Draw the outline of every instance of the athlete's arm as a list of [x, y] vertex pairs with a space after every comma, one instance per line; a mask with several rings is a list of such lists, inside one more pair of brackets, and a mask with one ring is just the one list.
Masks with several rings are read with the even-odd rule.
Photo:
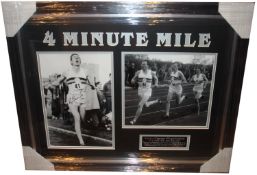
[[90, 89], [95, 90], [95, 81], [94, 80], [91, 76], [87, 75], [88, 85], [92, 88]]
[[156, 75], [156, 73], [152, 72], [152, 76], [154, 80], [155, 83], [154, 86], [158, 86], [158, 79]]
[[92, 75], [92, 72], [91, 74], [87, 73], [89, 72], [87, 69], [83, 68], [81, 69], [84, 71], [84, 75], [86, 76], [88, 84], [91, 88], [93, 90], [95, 90], [95, 81]]
[[51, 81], [51, 85], [56, 86], [60, 85], [62, 82], [63, 84], [63, 82], [66, 78], [66, 73], [63, 73], [58, 79], [52, 82]]
[[164, 80], [163, 79], [164, 83], [169, 84], [171, 84], [172, 81], [168, 78], [168, 73], [165, 73]]
[[208, 82], [208, 80], [205, 74], [203, 74], [203, 78], [205, 82]]
[[203, 86], [205, 88], [207, 86], [208, 80], [205, 74], [203, 74], [204, 83]]
[[131, 84], [135, 84], [136, 83], [136, 79], [137, 79], [140, 72], [141, 71], [137, 71], [134, 76], [131, 80]]
[[187, 81], [184, 75], [181, 71], [179, 71], [179, 75], [182, 81], [182, 83], [187, 83]]
[[191, 83], [195, 83], [194, 78], [195, 75], [194, 75], [190, 78], [189, 82]]

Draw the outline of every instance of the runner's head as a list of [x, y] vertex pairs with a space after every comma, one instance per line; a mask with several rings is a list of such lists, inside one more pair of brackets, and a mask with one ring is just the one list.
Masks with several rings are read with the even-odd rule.
[[172, 73], [172, 69], [171, 65], [168, 69], [168, 73], [171, 74]]
[[81, 60], [80, 56], [76, 53], [72, 53], [74, 54], [71, 54], [70, 59], [70, 64], [73, 66], [77, 66], [78, 68], [81, 64]]
[[148, 64], [147, 60], [143, 60], [141, 64], [141, 69], [145, 71], [148, 69]]
[[196, 74], [198, 74], [198, 76], [201, 72], [200, 68], [197, 68], [196, 70]]
[[178, 67], [177, 64], [173, 64], [172, 63], [171, 68], [173, 72], [177, 72], [178, 71]]

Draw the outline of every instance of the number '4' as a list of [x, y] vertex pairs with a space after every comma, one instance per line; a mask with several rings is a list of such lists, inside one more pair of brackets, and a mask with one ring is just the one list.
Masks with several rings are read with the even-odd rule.
[[47, 43], [49, 47], [50, 46], [55, 46], [56, 41], [53, 37], [53, 32], [51, 32], [47, 31], [45, 34], [45, 39], [44, 37], [43, 43]]

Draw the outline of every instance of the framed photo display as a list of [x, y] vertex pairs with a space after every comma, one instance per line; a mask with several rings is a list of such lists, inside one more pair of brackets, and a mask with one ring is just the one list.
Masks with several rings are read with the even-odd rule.
[[56, 170], [151, 171], [167, 171], [206, 172], [203, 166], [215, 156], [226, 154], [227, 149], [232, 149], [248, 43], [248, 38], [244, 39], [237, 32], [223, 17], [218, 11], [219, 3], [185, 3], [157, 2], [127, 3], [103, 2], [37, 2], [35, 12], [13, 36], [7, 36], [22, 142], [23, 146], [29, 146], [53, 164]]

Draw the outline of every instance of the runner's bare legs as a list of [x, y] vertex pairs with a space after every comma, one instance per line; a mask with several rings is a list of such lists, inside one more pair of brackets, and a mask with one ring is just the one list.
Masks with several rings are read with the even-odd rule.
[[[174, 93], [173, 92], [169, 92], [167, 96], [166, 109], [166, 113], [165, 117], [169, 117], [170, 113], [170, 103], [172, 99]], [[185, 99], [185, 95], [184, 94], [181, 98], [181, 94], [176, 94], [177, 100], [177, 104], [181, 104], [184, 100]]]
[[74, 118], [75, 126], [75, 131], [79, 140], [80, 144], [81, 145], [85, 145], [82, 137], [81, 128], [81, 123], [80, 123], [81, 121], [80, 114], [78, 110], [78, 106], [69, 104], [69, 108]]
[[152, 105], [159, 103], [161, 103], [160, 99], [155, 99], [157, 100], [147, 101], [145, 104], [146, 107], [150, 107]]
[[86, 109], [87, 108], [83, 105], [82, 104], [79, 108], [80, 115], [83, 122], [85, 121]]
[[196, 99], [197, 103], [198, 110], [197, 113], [199, 117], [200, 114], [200, 108], [199, 99]]
[[200, 113], [200, 107], [199, 100], [202, 96], [200, 93], [196, 92], [194, 92], [195, 98], [197, 105], [197, 114], [199, 117]]
[[129, 123], [133, 124], [137, 121], [142, 112], [143, 107], [149, 98], [149, 97], [144, 95], [143, 97], [139, 97], [139, 101], [140, 101], [138, 105], [138, 106], [134, 119]]
[[186, 97], [184, 94], [182, 97], [182, 94], [177, 94], [177, 103], [180, 104], [183, 102]]
[[170, 102], [173, 96], [173, 93], [168, 93], [167, 97], [166, 108], [166, 113], [165, 117], [169, 117], [170, 109]]

